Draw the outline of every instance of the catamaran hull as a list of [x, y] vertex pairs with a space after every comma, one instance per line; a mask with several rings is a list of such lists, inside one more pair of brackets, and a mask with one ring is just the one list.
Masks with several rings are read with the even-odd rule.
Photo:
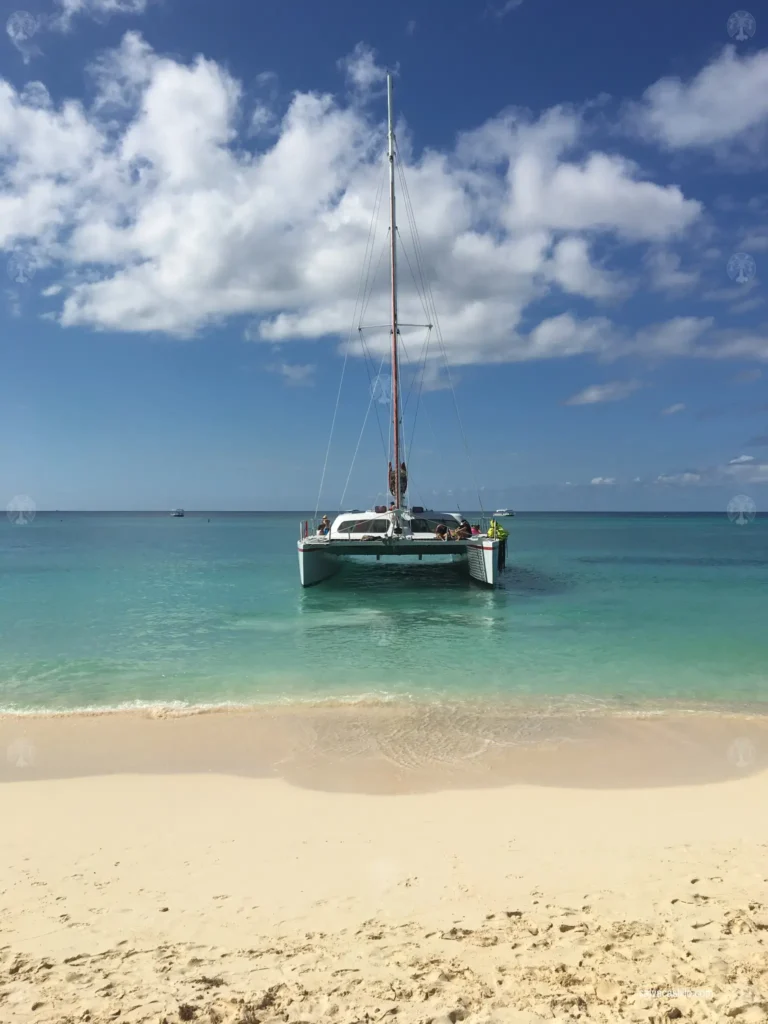
[[304, 546], [300, 542], [298, 552], [300, 577], [301, 585], [307, 587], [315, 585], [331, 577], [340, 570], [342, 560], [339, 555], [327, 553], [323, 548]]
[[478, 581], [494, 587], [499, 579], [498, 557], [499, 541], [495, 539], [484, 538], [475, 542], [468, 542], [466, 555], [470, 577]]
[[403, 557], [438, 558], [442, 561], [447, 556], [464, 567], [472, 579], [489, 586], [495, 586], [499, 578], [498, 556], [499, 540], [483, 537], [473, 541], [449, 543], [431, 542], [401, 542], [393, 544], [384, 544], [379, 542], [353, 541], [349, 542], [339, 541], [323, 544], [305, 540], [298, 543], [299, 568], [301, 585], [305, 587], [313, 586], [329, 578], [339, 571], [346, 556], [381, 559]]

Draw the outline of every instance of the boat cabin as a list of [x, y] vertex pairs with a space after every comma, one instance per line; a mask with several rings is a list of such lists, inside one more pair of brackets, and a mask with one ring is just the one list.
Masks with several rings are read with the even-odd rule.
[[[332, 524], [330, 534], [331, 540], [353, 540], [365, 537], [391, 537], [397, 535], [404, 537], [413, 537], [420, 540], [434, 539], [437, 526], [443, 523], [449, 530], [456, 529], [462, 519], [458, 514], [437, 512], [430, 510], [419, 509], [418, 511], [384, 512], [372, 510], [354, 515], [343, 513], [337, 517]], [[399, 527], [401, 532], [396, 535], [395, 530]]]

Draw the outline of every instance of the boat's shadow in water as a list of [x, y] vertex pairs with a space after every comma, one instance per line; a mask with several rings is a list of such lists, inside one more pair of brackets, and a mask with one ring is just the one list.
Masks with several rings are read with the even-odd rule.
[[305, 596], [327, 594], [341, 595], [345, 593], [395, 592], [402, 589], [411, 592], [428, 592], [447, 591], [453, 594], [463, 591], [485, 594], [502, 601], [506, 598], [536, 595], [556, 595], [571, 591], [573, 584], [565, 577], [558, 577], [531, 568], [515, 565], [508, 565], [497, 586], [489, 588], [469, 578], [465, 567], [453, 563], [427, 564], [419, 563], [375, 564], [362, 564], [349, 561], [344, 563], [339, 572], [318, 586], [304, 591]]
[[526, 567], [513, 565], [508, 567], [501, 578], [500, 589], [509, 594], [518, 596], [537, 595], [552, 596], [569, 592], [574, 586], [573, 582], [565, 576], [557, 576]]

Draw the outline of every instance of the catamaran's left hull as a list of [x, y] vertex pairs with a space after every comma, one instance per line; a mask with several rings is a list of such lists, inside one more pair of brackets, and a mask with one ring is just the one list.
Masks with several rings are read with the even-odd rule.
[[333, 576], [341, 568], [341, 560], [339, 555], [329, 553], [321, 547], [304, 545], [300, 542], [298, 548], [299, 568], [301, 585], [307, 587], [315, 585]]

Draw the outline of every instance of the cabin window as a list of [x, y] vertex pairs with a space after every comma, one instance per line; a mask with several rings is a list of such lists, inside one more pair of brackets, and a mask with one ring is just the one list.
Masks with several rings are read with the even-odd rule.
[[386, 519], [374, 519], [372, 520], [349, 520], [339, 524], [335, 532], [340, 533], [365, 534], [386, 534], [390, 522]]
[[436, 529], [439, 524], [443, 524], [449, 529], [455, 529], [458, 524], [455, 520], [437, 519], [419, 519], [411, 519], [411, 529], [413, 533], [427, 533], [434, 534]]

